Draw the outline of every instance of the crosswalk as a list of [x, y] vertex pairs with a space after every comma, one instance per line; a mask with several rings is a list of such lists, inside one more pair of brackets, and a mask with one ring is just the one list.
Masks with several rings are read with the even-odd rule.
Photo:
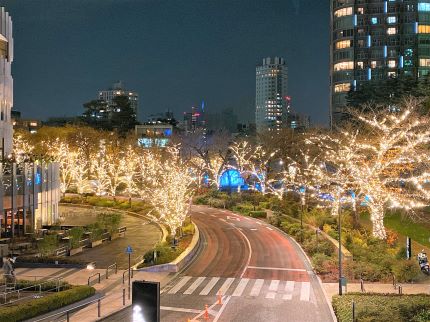
[[204, 296], [229, 295], [233, 297], [240, 297], [244, 296], [255, 297], [263, 297], [267, 299], [290, 300], [296, 299], [302, 301], [310, 302], [311, 292], [311, 287], [310, 282], [303, 282], [259, 279], [237, 278], [205, 277], [196, 277], [184, 276], [174, 282], [174, 284], [164, 292], [171, 295], [177, 294]]

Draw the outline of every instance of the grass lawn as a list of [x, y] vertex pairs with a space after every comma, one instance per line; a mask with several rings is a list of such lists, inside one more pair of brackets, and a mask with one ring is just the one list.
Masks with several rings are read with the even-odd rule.
[[425, 246], [430, 247], [430, 224], [422, 222], [414, 222], [409, 218], [402, 218], [401, 213], [393, 213], [386, 216], [384, 220], [384, 223], [386, 227], [395, 231], [404, 236], [408, 236], [418, 243]]

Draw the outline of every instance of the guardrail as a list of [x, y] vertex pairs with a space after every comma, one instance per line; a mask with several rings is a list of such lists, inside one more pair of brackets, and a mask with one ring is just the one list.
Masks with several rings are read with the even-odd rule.
[[70, 309], [54, 314], [51, 315], [34, 321], [35, 322], [49, 321], [53, 321], [54, 319], [53, 318], [65, 315], [66, 319], [67, 322], [70, 322], [70, 313], [75, 311], [79, 311], [80, 309], [88, 306], [92, 304], [97, 302], [97, 310], [98, 314], [97, 314], [100, 319], [101, 315], [101, 301], [106, 297], [104, 296], [94, 300], [90, 301]]
[[68, 251], [68, 247], [66, 246], [62, 246], [64, 247], [61, 247], [55, 250], [55, 255], [58, 256], [66, 256]]
[[115, 270], [115, 274], [117, 274], [117, 263], [115, 263], [107, 267], [106, 272], [106, 279], [110, 278], [109, 277], [109, 270], [113, 269]]
[[[125, 284], [125, 276], [129, 271], [130, 270], [125, 270], [123, 273], [122, 283]], [[130, 269], [131, 273], [131, 278], [133, 278], [134, 272], [133, 274], [134, 270], [132, 269]]]
[[127, 229], [127, 228], [128, 227], [124, 226], [117, 229], [119, 230], [116, 232], [121, 233], [125, 233]]
[[88, 278], [88, 286], [91, 286], [90, 281], [93, 277], [98, 276], [98, 283], [102, 282], [101, 281], [101, 275], [100, 273], [96, 273], [92, 275]]

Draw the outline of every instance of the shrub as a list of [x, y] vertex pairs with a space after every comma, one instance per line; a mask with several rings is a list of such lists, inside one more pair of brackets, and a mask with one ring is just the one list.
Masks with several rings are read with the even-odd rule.
[[194, 225], [191, 223], [188, 224], [182, 227], [182, 233], [185, 235], [193, 235], [194, 233]]
[[396, 262], [394, 266], [393, 267], [393, 272], [396, 278], [399, 282], [411, 282], [415, 281], [420, 277], [421, 273], [420, 269], [416, 262], [411, 260], [403, 260]]
[[120, 213], [101, 213], [97, 215], [97, 220], [100, 224], [100, 227], [108, 231], [111, 235], [119, 229], [122, 216]]
[[91, 241], [96, 241], [101, 240], [104, 233], [104, 230], [99, 222], [97, 222], [86, 227], [91, 233]]
[[75, 248], [79, 247], [80, 243], [80, 241], [84, 232], [84, 229], [81, 227], [74, 227], [68, 231], [68, 234], [70, 238], [71, 248]]
[[40, 263], [51, 264], [55, 264], [55, 262], [58, 262], [58, 264], [80, 264], [84, 265], [88, 263], [88, 261], [87, 261], [76, 259], [72, 257], [68, 257], [46, 256], [39, 257], [31, 256], [18, 256], [16, 260], [17, 263]]
[[[41, 290], [44, 291], [49, 291], [54, 289], [58, 286], [56, 281], [37, 281], [21, 280], [17, 280], [16, 285], [16, 289], [29, 288], [27, 287], [36, 286], [37, 284], [37, 289], [35, 290], [39, 290], [39, 286], [38, 285], [41, 284]], [[64, 281], [60, 281], [61, 290], [67, 290], [71, 288], [72, 286], [68, 283]]]
[[40, 253], [44, 256], [51, 255], [58, 247], [58, 238], [56, 234], [52, 234], [54, 235], [46, 235], [42, 240], [38, 241], [37, 246], [38, 249]]
[[250, 211], [249, 214], [251, 217], [256, 218], [267, 218], [267, 214], [266, 211]]
[[95, 289], [88, 286], [75, 286], [67, 290], [52, 294], [47, 295], [41, 298], [34, 299], [28, 302], [18, 304], [0, 308], [0, 321], [6, 321], [13, 322], [25, 320], [55, 310], [86, 298], [95, 294]]

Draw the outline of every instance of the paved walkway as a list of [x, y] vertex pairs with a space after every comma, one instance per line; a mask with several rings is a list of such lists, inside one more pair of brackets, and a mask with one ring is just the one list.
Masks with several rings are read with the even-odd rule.
[[[125, 282], [123, 285], [123, 274], [124, 270], [118, 271], [117, 275], [112, 272], [106, 280], [106, 269], [100, 269], [89, 270], [85, 269], [72, 269], [50, 268], [28, 269], [20, 268], [16, 270], [17, 278], [36, 280], [58, 277], [62, 277], [63, 280], [75, 285], [84, 284], [86, 285], [90, 276], [99, 273], [102, 275], [101, 282], [93, 285], [99, 295], [103, 297], [101, 301], [101, 317], [98, 316], [97, 302], [89, 305], [77, 312], [70, 315], [70, 321], [76, 321], [83, 322], [96, 321], [112, 314], [131, 304], [131, 300], [128, 299], [128, 286], [127, 279], [128, 275], [126, 274]], [[160, 273], [134, 272], [133, 280], [138, 280], [157, 281], [161, 283], [162, 287], [168, 283], [172, 275], [168, 273]], [[28, 321], [35, 321], [46, 317], [45, 321], [61, 320], [61, 316], [49, 317], [58, 312], [54, 311]], [[123, 292], [124, 288], [126, 293], [125, 300], [125, 307], [123, 304]], [[93, 278], [96, 282], [97, 277]], [[63, 311], [60, 308], [59, 312]]]
[[[398, 288], [394, 289], [393, 285], [391, 284], [364, 283], [365, 292], [386, 293], [399, 293]], [[418, 294], [422, 293], [426, 294], [430, 294], [430, 284], [401, 284], [403, 294]], [[333, 296], [338, 294], [338, 283], [323, 283], [324, 288], [330, 300]], [[361, 285], [358, 283], [352, 283], [347, 285], [347, 292], [361, 292]]]

